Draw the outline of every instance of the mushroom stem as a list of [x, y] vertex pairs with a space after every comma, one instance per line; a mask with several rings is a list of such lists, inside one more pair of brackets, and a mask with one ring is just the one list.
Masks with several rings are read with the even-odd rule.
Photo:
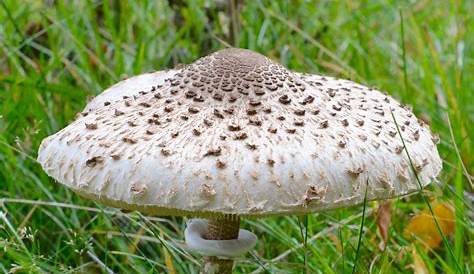
[[[239, 235], [240, 218], [233, 216], [225, 216], [225, 218], [213, 219], [208, 219], [208, 230], [204, 238], [211, 240], [228, 240], [237, 239]], [[233, 259], [225, 259], [217, 257], [211, 256], [205, 256], [204, 259], [204, 263], [202, 273], [209, 274], [219, 273], [226, 274], [232, 273], [233, 265]]]
[[232, 216], [226, 216], [225, 218], [217, 219], [208, 219], [208, 230], [205, 236], [206, 239], [213, 240], [225, 240], [236, 239], [238, 238], [240, 223], [240, 218]]

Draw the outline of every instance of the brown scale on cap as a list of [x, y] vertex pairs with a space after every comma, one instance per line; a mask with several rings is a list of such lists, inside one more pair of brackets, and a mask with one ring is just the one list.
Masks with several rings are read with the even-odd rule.
[[228, 126], [228, 130], [231, 131], [240, 131], [242, 129], [240, 125], [232, 123], [233, 124], [229, 124]]
[[316, 98], [312, 97], [314, 96], [308, 95], [300, 104], [304, 105], [311, 104], [314, 100]]
[[415, 168], [417, 172], [421, 172], [422, 169], [428, 164], [428, 160], [427, 158], [423, 158], [420, 162], [414, 164], [414, 168]]
[[132, 120], [128, 120], [130, 121], [127, 121], [127, 124], [131, 127], [136, 127], [138, 125], [136, 121]]
[[117, 109], [116, 108], [114, 112], [115, 116], [120, 116], [124, 114], [124, 112]]
[[327, 94], [331, 97], [334, 97], [336, 93], [336, 91], [334, 89], [330, 88], [327, 90]]
[[164, 156], [168, 156], [171, 155], [171, 150], [167, 148], [162, 148], [161, 150], [161, 154]]
[[268, 114], [272, 112], [272, 111], [271, 107], [270, 107], [266, 106], [268, 107], [263, 108], [263, 112]]
[[298, 109], [294, 111], [294, 115], [295, 114], [299, 116], [304, 116], [305, 114], [305, 110], [303, 109]]
[[304, 125], [304, 121], [300, 119], [296, 119], [294, 122], [295, 127], [296, 126], [303, 127]]
[[419, 130], [416, 130], [413, 134], [413, 136], [414, 140], [418, 141], [420, 137]]
[[347, 119], [343, 119], [341, 122], [344, 127], [346, 127], [350, 124], [349, 123]]
[[147, 102], [142, 102], [140, 103], [139, 104], [139, 105], [147, 108], [151, 107], [151, 105]]
[[257, 101], [252, 99], [249, 101], [249, 105], [253, 107], [255, 107], [261, 105], [261, 101]]
[[213, 114], [218, 118], [223, 119], [224, 117], [224, 116], [220, 110], [216, 109], [214, 109]]
[[255, 144], [248, 143], [247, 142], [246, 147], [251, 150], [256, 150], [257, 149], [257, 145]]
[[312, 185], [310, 185], [306, 191], [303, 197], [303, 206], [305, 207], [309, 205], [310, 203], [318, 201], [324, 198], [327, 188], [323, 188]]
[[282, 95], [279, 99], [279, 102], [286, 105], [289, 104], [290, 104], [291, 100], [288, 95], [284, 94], [286, 95]]
[[89, 167], [94, 167], [99, 164], [102, 164], [104, 161], [105, 160], [104, 157], [100, 156], [95, 156], [91, 158], [89, 158], [86, 162], [86, 166]]
[[224, 169], [226, 167], [226, 163], [220, 160], [217, 160], [216, 163], [216, 167], [220, 169]]
[[398, 146], [396, 146], [395, 149], [395, 153], [398, 154], [399, 154], [403, 151], [404, 147], [405, 146], [400, 145]]
[[273, 167], [275, 163], [276, 162], [272, 159], [267, 159], [267, 164], [271, 167]]
[[85, 123], [86, 130], [87, 129], [92, 130], [96, 130], [98, 127], [97, 123]]
[[192, 107], [192, 106], [188, 108], [188, 112], [194, 114], [195, 114], [199, 112], [199, 108], [195, 107]]
[[249, 120], [248, 124], [250, 125], [257, 126], [261, 126], [263, 122], [258, 118], [254, 117], [250, 117]]
[[247, 115], [252, 116], [252, 115], [256, 115], [257, 114], [257, 110], [255, 109], [248, 109], [247, 111]]
[[240, 132], [234, 135], [234, 140], [243, 140], [247, 138], [248, 136], [246, 132]]
[[216, 147], [218, 148], [212, 148], [210, 149], [203, 155], [204, 157], [209, 156], [220, 156], [222, 151], [221, 147]]
[[131, 191], [133, 195], [139, 196], [143, 195], [146, 191], [147, 190], [147, 186], [145, 185], [140, 185], [136, 183], [133, 183], [130, 188], [130, 193]]
[[230, 115], [234, 114], [234, 108], [230, 107], [232, 108], [227, 108], [223, 110], [224, 112]]
[[347, 170], [347, 172], [350, 176], [354, 177], [358, 177], [360, 174], [364, 172], [364, 168], [360, 167], [356, 168], [352, 168]]
[[110, 156], [112, 159], [118, 161], [116, 160], [120, 160], [121, 156], [120, 154], [111, 154]]
[[207, 119], [203, 119], [203, 122], [206, 126], [211, 127], [213, 126], [213, 122], [212, 121]]
[[217, 194], [213, 187], [207, 184], [202, 184], [200, 189], [202, 196], [203, 196], [208, 199], [210, 199]]
[[138, 142], [135, 138], [129, 137], [123, 137], [122, 140], [123, 142], [131, 144], [136, 144]]
[[151, 124], [160, 125], [161, 123], [158, 119], [152, 118], [150, 118], [147, 120], [148, 124]]
[[269, 132], [273, 134], [277, 133], [277, 128], [273, 127], [270, 127], [268, 130]]

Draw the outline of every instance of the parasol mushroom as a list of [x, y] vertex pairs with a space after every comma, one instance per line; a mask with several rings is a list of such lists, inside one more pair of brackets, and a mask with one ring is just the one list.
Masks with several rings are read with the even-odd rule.
[[[89, 103], [76, 120], [57, 133], [44, 139], [40, 147], [38, 159], [45, 171], [56, 180], [83, 196], [110, 206], [152, 214], [199, 217], [190, 221], [185, 232], [186, 244], [192, 249], [205, 256], [204, 272], [231, 273], [234, 258], [253, 248], [257, 239], [253, 233], [239, 228], [240, 218], [309, 213], [359, 204], [365, 200], [387, 199], [419, 190], [415, 171], [423, 186], [433, 181], [442, 168], [436, 145], [428, 126], [416, 118], [410, 109], [377, 90], [349, 81], [330, 77], [293, 72], [264, 56], [249, 50], [230, 48], [213, 53], [179, 69], [144, 74], [123, 81], [105, 91]], [[407, 152], [413, 161], [414, 169], [410, 168]]]

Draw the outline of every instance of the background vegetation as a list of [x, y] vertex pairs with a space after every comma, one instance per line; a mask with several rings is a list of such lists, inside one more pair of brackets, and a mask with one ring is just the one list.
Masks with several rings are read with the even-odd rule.
[[[410, 1], [239, 1], [230, 6], [224, 1], [35, 1], [0, 0], [0, 272], [25, 273], [134, 273], [197, 273], [200, 259], [182, 248], [185, 222], [182, 218], [157, 218], [133, 212], [128, 214], [81, 199], [49, 178], [34, 160], [41, 139], [63, 128], [85, 104], [87, 99], [126, 76], [172, 67], [180, 63], [189, 63], [199, 57], [231, 44], [260, 52], [295, 70], [347, 78], [384, 90], [401, 101], [412, 105], [417, 116], [427, 121], [442, 139], [438, 147], [444, 162], [444, 169], [437, 183], [418, 194], [396, 200], [378, 209], [378, 203], [300, 217], [293, 216], [244, 221], [244, 226], [257, 234], [260, 240], [255, 250], [237, 262], [236, 272], [299, 273], [306, 271], [310, 273], [392, 273], [419, 272], [470, 273], [474, 268], [472, 175], [473, 170], [474, 76], [474, 1]], [[438, 227], [433, 226], [432, 212], [438, 217]], [[385, 249], [383, 237], [386, 231], [388, 236]], [[440, 229], [445, 241], [441, 244]]]

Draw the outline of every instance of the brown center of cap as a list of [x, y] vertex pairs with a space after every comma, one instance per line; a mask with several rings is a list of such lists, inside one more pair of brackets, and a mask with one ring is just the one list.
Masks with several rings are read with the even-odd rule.
[[284, 87], [286, 91], [297, 90], [302, 84], [295, 75], [279, 64], [260, 54], [246, 49], [228, 48], [199, 59], [193, 63], [186, 66], [170, 80], [171, 85], [171, 89], [184, 90], [186, 98], [194, 100], [196, 102], [203, 102], [206, 98], [211, 98], [217, 101], [226, 101], [233, 102], [242, 97], [248, 97], [249, 105], [254, 107], [260, 105], [260, 101], [263, 96], [269, 93], [275, 92]]

